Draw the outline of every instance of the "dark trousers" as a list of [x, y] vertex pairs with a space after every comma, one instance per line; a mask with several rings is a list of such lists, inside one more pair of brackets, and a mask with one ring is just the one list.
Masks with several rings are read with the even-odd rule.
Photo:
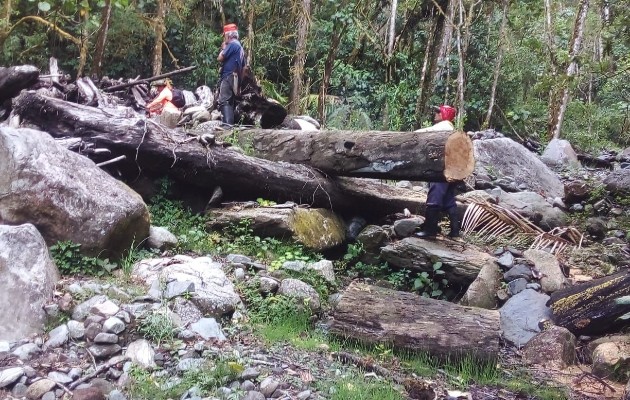
[[220, 110], [224, 106], [229, 105], [233, 106], [235, 94], [234, 93], [234, 74], [230, 74], [221, 79], [219, 89], [218, 106]]
[[447, 211], [456, 206], [455, 194], [456, 184], [444, 182], [433, 182], [429, 184], [428, 196], [426, 204], [431, 207], [440, 208], [441, 211]]

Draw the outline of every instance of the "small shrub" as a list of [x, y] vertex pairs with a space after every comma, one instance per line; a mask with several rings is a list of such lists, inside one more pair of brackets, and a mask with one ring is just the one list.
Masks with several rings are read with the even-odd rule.
[[413, 290], [421, 293], [423, 297], [440, 298], [443, 294], [443, 289], [448, 286], [448, 279], [441, 278], [445, 273], [442, 269], [442, 263], [438, 261], [433, 264], [431, 274], [425, 271], [419, 274], [414, 283]]
[[59, 270], [62, 275], [77, 275], [82, 274], [96, 276], [102, 276], [114, 270], [118, 266], [107, 258], [103, 259], [96, 257], [83, 256], [80, 251], [81, 245], [70, 241], [60, 241], [50, 247], [50, 251], [53, 259]]
[[176, 328], [169, 315], [169, 311], [167, 306], [163, 306], [158, 309], [151, 312], [146, 316], [139, 320], [137, 331], [145, 337], [145, 338], [156, 342], [158, 346], [163, 342], [174, 338]]

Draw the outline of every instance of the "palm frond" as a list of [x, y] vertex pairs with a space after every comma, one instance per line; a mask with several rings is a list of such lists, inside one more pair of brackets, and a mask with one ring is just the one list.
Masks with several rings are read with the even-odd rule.
[[490, 202], [480, 196], [470, 196], [462, 200], [468, 204], [462, 222], [462, 230], [465, 234], [475, 231], [482, 241], [493, 242], [500, 239], [507, 240], [515, 244], [533, 241], [529, 248], [549, 251], [553, 254], [559, 254], [570, 248], [580, 248], [584, 236], [574, 227], [555, 228], [547, 233], [519, 213]]

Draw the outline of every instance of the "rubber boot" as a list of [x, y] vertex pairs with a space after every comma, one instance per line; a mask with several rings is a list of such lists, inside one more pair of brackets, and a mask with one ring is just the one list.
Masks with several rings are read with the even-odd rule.
[[460, 236], [461, 221], [460, 222], [459, 217], [456, 206], [448, 210], [448, 215], [450, 223], [450, 233], [447, 235], [452, 238], [455, 238]]
[[440, 217], [440, 208], [438, 207], [429, 206], [426, 210], [426, 214], [425, 220], [422, 231], [416, 233], [415, 236], [427, 239], [435, 238], [439, 231], [438, 225]]
[[222, 122], [227, 125], [232, 126], [234, 123], [234, 110], [232, 106], [230, 105], [225, 105], [221, 108], [222, 116]]

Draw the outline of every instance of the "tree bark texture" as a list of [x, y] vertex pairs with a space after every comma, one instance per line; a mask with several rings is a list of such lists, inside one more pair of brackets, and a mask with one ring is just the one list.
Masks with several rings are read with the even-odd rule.
[[154, 45], [152, 61], [152, 71], [153, 75], [160, 75], [162, 68], [162, 43], [165, 31], [165, 25], [164, 21], [166, 10], [166, 0], [156, 0], [156, 15], [154, 22], [155, 41]]
[[91, 73], [99, 77], [102, 75], [102, 65], [109, 29], [112, 7], [111, 0], [105, 0], [105, 4], [101, 13], [101, 24], [99, 29], [95, 48], [95, 52], [92, 64]]
[[296, 5], [298, 12], [297, 20], [298, 24], [295, 57], [292, 70], [292, 86], [289, 107], [289, 112], [295, 115], [300, 114], [300, 101], [303, 91], [304, 67], [306, 60], [306, 52], [307, 40], [310, 28], [311, 12], [311, 5], [310, 0], [298, 0], [299, 5]]
[[482, 125], [482, 129], [489, 128], [494, 106], [496, 97], [496, 91], [498, 84], [501, 68], [504, 52], [506, 28], [507, 24], [507, 16], [509, 8], [509, 0], [503, 0], [502, 20], [499, 33], [499, 40], [497, 46], [497, 58], [494, 64], [493, 82], [492, 84], [490, 98], [487, 113], [484, 121]]
[[333, 334], [358, 340], [370, 344], [392, 344], [394, 348], [422, 352], [443, 359], [471, 356], [478, 359], [487, 360], [496, 359], [499, 349], [500, 325], [498, 311], [461, 306], [445, 301], [429, 299], [411, 293], [396, 291], [379, 287], [353, 282], [343, 294], [339, 303], [333, 312], [333, 320], [329, 330]]
[[305, 164], [332, 175], [389, 179], [425, 181], [463, 180], [471, 174], [474, 168], [474, 155], [472, 142], [468, 135], [462, 132], [445, 131], [424, 133], [414, 132], [391, 132], [373, 131], [369, 132], [345, 131], [288, 131], [284, 130], [258, 131], [242, 131], [240, 140], [253, 146], [255, 156], [274, 161], [283, 161], [299, 164]]
[[35, 66], [27, 65], [17, 66], [5, 68], [6, 67], [0, 67], [0, 105], [18, 94], [23, 89], [27, 88], [36, 83], [39, 77], [39, 71]]
[[622, 327], [630, 325], [630, 319], [618, 319], [623, 315], [630, 312], [630, 305], [621, 298], [630, 296], [630, 272], [625, 271], [617, 274], [597, 279], [583, 284], [570, 287], [554, 292], [551, 296], [549, 303], [552, 313], [553, 320], [556, 325], [564, 327], [576, 335], [592, 335], [616, 332]]
[[270, 161], [244, 155], [234, 150], [220, 146], [202, 146], [196, 138], [189, 137], [182, 131], [169, 129], [143, 117], [128, 114], [129, 110], [119, 111], [98, 109], [43, 96], [31, 91], [26, 91], [12, 101], [14, 109], [26, 126], [46, 131], [55, 137], [79, 137], [98, 148], [108, 148], [112, 152], [108, 158], [125, 155], [128, 161], [115, 164], [125, 171], [125, 176], [135, 178], [141, 173], [168, 175], [175, 179], [198, 187], [212, 189], [220, 185], [227, 197], [250, 200], [259, 197], [280, 202], [288, 201], [340, 211], [347, 211], [360, 215], [365, 212], [375, 216], [398, 212], [406, 208], [412, 211], [422, 212], [426, 198], [422, 193], [379, 183], [373, 180], [359, 179], [330, 178], [310, 167]]

